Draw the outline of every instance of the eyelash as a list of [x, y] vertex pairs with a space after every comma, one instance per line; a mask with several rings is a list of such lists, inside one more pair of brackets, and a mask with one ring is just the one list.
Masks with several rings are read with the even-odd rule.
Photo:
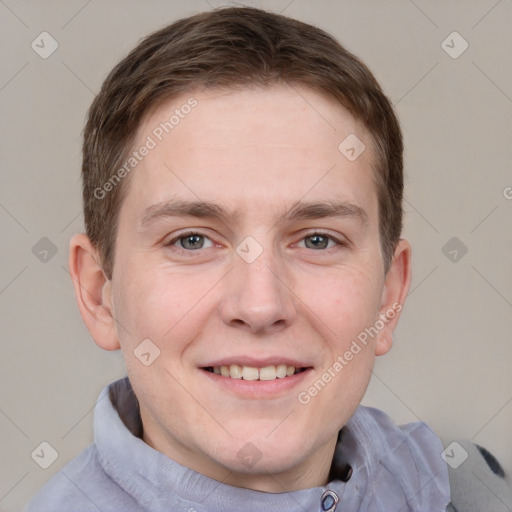
[[[313, 230], [304, 234], [300, 241], [302, 241], [308, 237], [319, 236], [326, 238], [336, 243], [338, 247], [348, 246], [348, 244], [326, 233], [317, 230]], [[177, 236], [173, 238], [164, 245], [167, 247], [171, 247], [177, 242], [190, 236], [200, 236], [208, 239], [214, 243], [209, 236], [199, 231], [190, 231], [181, 233]], [[182, 247], [177, 247], [178, 250], [190, 253], [199, 252], [201, 249], [192, 250], [186, 249]], [[319, 249], [318, 252], [326, 252], [337, 248], [335, 247], [332, 247], [324, 249]]]

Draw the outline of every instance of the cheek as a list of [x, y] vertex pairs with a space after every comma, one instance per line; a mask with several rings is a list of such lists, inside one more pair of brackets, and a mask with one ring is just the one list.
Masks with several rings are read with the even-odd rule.
[[206, 276], [190, 273], [174, 272], [169, 268], [155, 266], [139, 272], [131, 266], [124, 275], [129, 275], [131, 279], [121, 279], [114, 285], [114, 295], [116, 315], [116, 319], [125, 329], [119, 328], [121, 340], [131, 345], [139, 343], [143, 339], [148, 338], [154, 341], [162, 349], [183, 329], [183, 325], [189, 323], [192, 317], [197, 319], [197, 315], [205, 309], [208, 291], [214, 287], [215, 279], [210, 279]]
[[[298, 397], [299, 402], [310, 408], [307, 413], [314, 423], [320, 419], [325, 423], [325, 411], [329, 411], [329, 422], [333, 429], [338, 428], [346, 422], [360, 402], [365, 392], [370, 379], [375, 359], [373, 341], [370, 337], [363, 342], [357, 337], [373, 324], [378, 316], [380, 301], [378, 274], [368, 271], [357, 271], [353, 268], [346, 268], [316, 280], [318, 287], [309, 292], [304, 309], [316, 331], [321, 333], [323, 340], [322, 349], [322, 365], [303, 389]], [[325, 424], [317, 428], [324, 428]]]
[[323, 330], [333, 349], [343, 350], [344, 346], [375, 321], [379, 310], [382, 288], [376, 273], [369, 267], [348, 267], [335, 269], [328, 272], [321, 268], [317, 275], [307, 277], [307, 282], [301, 286], [301, 291], [299, 295], [317, 320], [316, 324], [323, 325]]

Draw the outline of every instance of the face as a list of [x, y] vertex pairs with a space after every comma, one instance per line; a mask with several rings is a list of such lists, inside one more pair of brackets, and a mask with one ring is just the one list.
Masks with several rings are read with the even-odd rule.
[[[378, 201], [372, 170], [371, 142], [361, 125], [343, 108], [311, 90], [278, 86], [268, 89], [227, 92], [196, 92], [162, 104], [140, 127], [134, 147], [155, 143], [131, 173], [128, 191], [120, 211], [113, 275], [104, 290], [117, 326], [116, 334], [125, 358], [129, 376], [140, 403], [145, 442], [182, 464], [224, 482], [276, 492], [324, 482], [305, 482], [312, 467], [326, 478], [338, 431], [351, 417], [366, 390], [376, 355], [387, 352], [399, 308], [395, 304], [404, 286], [393, 270], [385, 274], [378, 228]], [[367, 149], [352, 162], [337, 147], [351, 133], [365, 143]], [[166, 133], [161, 126], [179, 109], [179, 121]], [[191, 109], [181, 107], [193, 96], [196, 102]]]

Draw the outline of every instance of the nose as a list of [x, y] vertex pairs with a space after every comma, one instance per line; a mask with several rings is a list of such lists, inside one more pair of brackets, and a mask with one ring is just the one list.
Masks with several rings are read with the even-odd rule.
[[274, 334], [290, 326], [296, 318], [296, 308], [293, 298], [292, 283], [285, 270], [283, 263], [279, 264], [278, 258], [266, 249], [255, 261], [249, 263], [235, 254], [234, 268], [226, 277], [224, 284], [224, 298], [221, 308], [222, 319], [225, 324], [255, 334]]

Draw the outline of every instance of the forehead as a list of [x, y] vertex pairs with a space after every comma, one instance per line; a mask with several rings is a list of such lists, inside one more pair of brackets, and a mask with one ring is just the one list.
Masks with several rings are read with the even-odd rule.
[[[230, 205], [242, 213], [249, 208], [260, 208], [262, 214], [269, 209], [281, 209], [300, 199], [332, 201], [342, 199], [372, 212], [376, 207], [376, 192], [372, 168], [371, 142], [365, 128], [340, 105], [309, 89], [284, 85], [269, 88], [234, 91], [197, 91], [168, 100], [155, 109], [140, 125], [134, 145], [136, 151], [144, 146], [151, 147], [140, 160], [130, 178], [130, 185], [123, 209], [137, 210], [139, 218], [143, 211], [167, 200], [171, 195], [198, 201], [209, 200]], [[352, 147], [354, 141], [360, 141], [366, 148], [356, 160], [347, 159], [347, 139]]]

